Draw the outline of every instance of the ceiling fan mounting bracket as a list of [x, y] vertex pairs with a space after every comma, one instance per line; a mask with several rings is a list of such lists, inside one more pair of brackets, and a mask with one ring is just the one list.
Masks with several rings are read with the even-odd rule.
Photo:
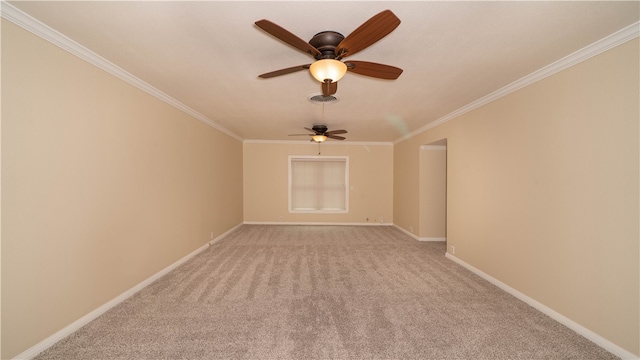
[[321, 55], [317, 55], [314, 57], [318, 60], [323, 59], [336, 59], [335, 49], [342, 41], [345, 37], [340, 33], [333, 31], [329, 30], [327, 31], [323, 31], [314, 35], [312, 39], [309, 42], [310, 45], [314, 47], [321, 52]]

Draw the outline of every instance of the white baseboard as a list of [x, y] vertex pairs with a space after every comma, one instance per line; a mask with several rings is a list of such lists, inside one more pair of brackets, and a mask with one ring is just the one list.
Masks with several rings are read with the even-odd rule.
[[278, 221], [274, 222], [266, 221], [263, 222], [259, 221], [245, 221], [244, 224], [251, 225], [334, 225], [357, 226], [392, 226], [398, 229], [414, 239], [419, 241], [430, 242], [445, 242], [447, 237], [420, 237], [394, 224], [390, 223], [365, 222], [359, 223], [342, 223], [320, 222], [284, 222]]
[[[209, 246], [225, 237], [243, 224], [239, 224], [177, 261], [145, 280], [89, 313], [15, 357], [14, 359], [31, 359], [57, 342], [71, 334], [144, 288], [190, 259], [203, 251]], [[454, 256], [446, 252], [446, 257], [471, 271], [510, 294], [533, 307], [622, 359], [640, 359], [639, 357], [626, 350], [588, 329], [509, 286]], [[443, 241], [447, 238], [420, 238], [395, 224], [383, 223], [296, 223], [274, 222], [244, 222], [244, 224], [296, 225], [346, 225], [393, 226], [415, 239], [421, 241]], [[437, 240], [422, 240], [424, 239], [439, 239]]]
[[419, 241], [428, 242], [446, 242], [446, 237], [419, 237], [418, 239]]
[[243, 224], [239, 224], [175, 262], [111, 300], [60, 330], [37, 344], [18, 355], [14, 359], [26, 360], [31, 359], [40, 353], [44, 351], [59, 341], [75, 332], [85, 325], [97, 318], [112, 308], [116, 306], [144, 288], [200, 253], [216, 242], [235, 230]]
[[639, 359], [639, 357], [615, 344], [563, 315], [522, 293], [506, 284], [476, 268], [453, 255], [447, 252], [444, 256], [464, 267], [522, 301], [576, 332], [606, 350], [623, 359]]
[[392, 225], [397, 229], [401, 231], [407, 235], [413, 238], [414, 239], [419, 241], [419, 237], [416, 235], [395, 224]]
[[446, 242], [446, 237], [420, 237], [415, 234], [414, 234], [407, 230], [394, 224], [393, 226], [407, 235], [418, 241], [425, 242]]
[[389, 223], [367, 222], [304, 222], [294, 222], [272, 221], [244, 221], [244, 224], [251, 225], [317, 225], [348, 226], [392, 226], [393, 224]]

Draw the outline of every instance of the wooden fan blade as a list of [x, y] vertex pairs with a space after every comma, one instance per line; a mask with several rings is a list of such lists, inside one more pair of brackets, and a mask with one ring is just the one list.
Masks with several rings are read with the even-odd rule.
[[282, 41], [312, 56], [321, 56], [321, 52], [307, 42], [293, 34], [287, 30], [272, 22], [268, 20], [263, 19], [255, 22], [258, 27]]
[[313, 133], [312, 135], [315, 134], [315, 130], [305, 127], [303, 128]]
[[398, 78], [404, 70], [393, 66], [370, 62], [362, 61], [346, 61], [348, 71], [358, 74], [371, 77], [382, 79], [394, 80]]
[[394, 13], [389, 10], [385, 10], [372, 17], [355, 30], [339, 43], [335, 50], [336, 57], [341, 58], [352, 55], [364, 49], [378, 41], [393, 31], [401, 22]]
[[339, 140], [345, 140], [346, 138], [341, 136], [333, 135], [324, 134], [327, 136], [327, 137], [332, 139]]
[[337, 91], [337, 82], [328, 82], [328, 79], [326, 82], [322, 83], [322, 90], [323, 96], [329, 96], [335, 94]]
[[307, 65], [301, 65], [288, 68], [282, 69], [267, 73], [259, 75], [258, 77], [263, 78], [270, 78], [287, 74], [307, 69], [309, 68], [310, 64], [305, 64]]
[[325, 135], [327, 135], [344, 134], [348, 132], [345, 130], [331, 130], [333, 131], [329, 131], [325, 132]]

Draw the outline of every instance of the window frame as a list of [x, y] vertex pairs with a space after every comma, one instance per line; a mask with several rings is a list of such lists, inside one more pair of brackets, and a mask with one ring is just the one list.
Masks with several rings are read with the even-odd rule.
[[[288, 155], [288, 213], [307, 213], [316, 214], [325, 213], [329, 214], [344, 213], [349, 213], [349, 192], [350, 188], [349, 183], [349, 156], [319, 156], [297, 155]], [[292, 165], [293, 161], [301, 161], [313, 161], [317, 162], [328, 161], [343, 161], [345, 168], [344, 174], [345, 178], [344, 185], [344, 209], [332, 210], [324, 210], [314, 209], [304, 210], [292, 209], [292, 188], [293, 182]]]

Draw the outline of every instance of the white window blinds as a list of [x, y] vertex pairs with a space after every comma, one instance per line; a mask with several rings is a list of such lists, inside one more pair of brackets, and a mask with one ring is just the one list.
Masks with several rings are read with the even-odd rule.
[[318, 158], [290, 157], [289, 197], [290, 203], [290, 211], [310, 211], [347, 212], [348, 184], [348, 170], [346, 157], [326, 157]]

